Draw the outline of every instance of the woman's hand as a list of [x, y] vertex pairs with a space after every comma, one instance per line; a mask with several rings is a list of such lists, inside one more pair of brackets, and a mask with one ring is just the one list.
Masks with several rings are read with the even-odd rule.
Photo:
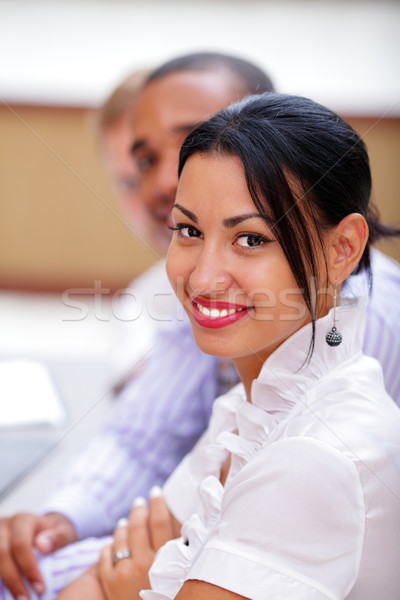
[[168, 541], [179, 535], [175, 521], [169, 511], [159, 488], [153, 488], [150, 494], [149, 506], [143, 498], [137, 498], [130, 513], [129, 522], [125, 519], [120, 521], [115, 529], [113, 543], [102, 550], [98, 565], [98, 575], [106, 600], [135, 600], [139, 598], [139, 591], [150, 587], [148, 573], [158, 549]]

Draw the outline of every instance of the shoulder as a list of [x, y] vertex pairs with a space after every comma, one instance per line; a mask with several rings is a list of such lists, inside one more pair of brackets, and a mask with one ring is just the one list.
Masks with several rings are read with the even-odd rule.
[[383, 253], [373, 248], [371, 255], [372, 271], [374, 277], [380, 280], [388, 280], [398, 285], [400, 284], [400, 265], [397, 261]]
[[399, 326], [393, 328], [393, 321], [390, 320], [395, 316], [400, 319], [400, 264], [393, 259], [378, 251], [374, 250], [371, 255], [372, 277], [372, 291], [369, 306], [369, 315], [376, 314], [384, 321], [391, 322], [391, 328], [397, 331]]
[[[400, 362], [400, 264], [374, 248], [371, 253], [372, 277], [372, 289], [367, 308], [365, 333], [363, 344], [363, 349], [366, 354], [377, 358], [382, 366], [385, 380], [385, 385], [391, 397], [400, 405], [400, 372], [398, 366]], [[348, 284], [345, 290], [345, 294], [354, 294], [361, 289], [368, 293], [368, 287], [364, 273], [348, 278]]]
[[[297, 512], [304, 498], [304, 509], [308, 511], [312, 506], [320, 510], [324, 504], [331, 502], [333, 491], [336, 498], [336, 503], [344, 505], [362, 507], [362, 495], [359, 475], [352, 461], [336, 448], [327, 442], [315, 437], [298, 435], [285, 437], [261, 448], [256, 454], [243, 468], [227, 487], [224, 502], [226, 509], [230, 502], [237, 500], [237, 495], [251, 495], [253, 503], [259, 503], [263, 510], [276, 511], [280, 514], [291, 506]], [[245, 491], [241, 484], [251, 482]]]
[[364, 460], [376, 461], [389, 459], [394, 454], [400, 454], [400, 411], [385, 390], [381, 366], [375, 358], [360, 354], [341, 365], [338, 369], [319, 382], [310, 392], [303, 408], [299, 410], [295, 418], [289, 421], [285, 433], [287, 435], [305, 435], [326, 443], [345, 455], [361, 469]]

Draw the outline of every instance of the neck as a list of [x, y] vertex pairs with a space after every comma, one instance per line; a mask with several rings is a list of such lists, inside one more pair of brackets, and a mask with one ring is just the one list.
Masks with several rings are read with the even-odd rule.
[[[233, 359], [235, 366], [246, 392], [247, 401], [251, 403], [251, 387], [252, 383], [258, 376], [264, 363], [279, 346], [286, 340], [283, 339], [256, 353], [256, 352], [251, 354]], [[305, 325], [310, 322], [311, 319], [307, 316], [287, 339], [291, 337], [295, 333]], [[317, 317], [323, 316], [328, 312], [328, 308], [324, 307], [321, 311], [324, 314]]]
[[262, 358], [255, 355], [244, 357], [233, 359], [234, 364], [245, 390], [248, 403], [251, 402], [251, 387], [253, 380], [257, 378], [263, 365], [264, 361]]

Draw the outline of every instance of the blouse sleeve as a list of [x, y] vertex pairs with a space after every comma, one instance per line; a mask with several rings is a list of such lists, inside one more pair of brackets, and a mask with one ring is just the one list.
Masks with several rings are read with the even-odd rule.
[[221, 513], [208, 540], [192, 565], [185, 579], [203, 580], [254, 600], [268, 600], [278, 598], [289, 600], [336, 600], [345, 598], [353, 586], [358, 572], [363, 541], [365, 512], [363, 494], [357, 470], [353, 462], [325, 443], [314, 439], [301, 437], [285, 439], [262, 448], [226, 486], [222, 502]]

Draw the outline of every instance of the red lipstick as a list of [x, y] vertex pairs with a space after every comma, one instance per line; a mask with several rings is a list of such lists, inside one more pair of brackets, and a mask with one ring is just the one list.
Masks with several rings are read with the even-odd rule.
[[204, 327], [214, 329], [221, 328], [232, 324], [236, 322], [246, 315], [253, 307], [249, 306], [220, 301], [213, 301], [206, 299], [201, 299], [197, 297], [191, 297], [192, 309], [192, 313], [194, 318], [198, 324]]

